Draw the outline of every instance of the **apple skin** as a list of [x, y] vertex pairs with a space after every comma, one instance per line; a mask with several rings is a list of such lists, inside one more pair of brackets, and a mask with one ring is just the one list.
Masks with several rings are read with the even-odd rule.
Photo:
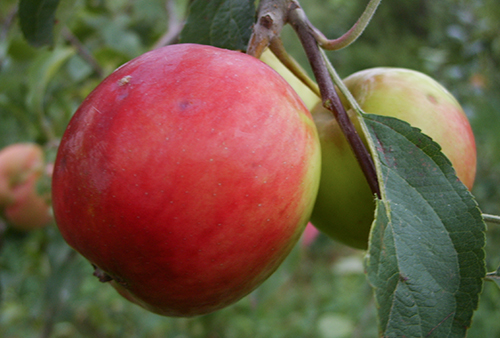
[[193, 316], [209, 313], [234, 303], [252, 291], [273, 273], [300, 238], [310, 216], [319, 184], [321, 155], [318, 136], [312, 117], [302, 101], [284, 79], [260, 60], [242, 53], [194, 44], [179, 44], [153, 50], [123, 65], [103, 81], [84, 101], [71, 120], [61, 141], [55, 164], [52, 185], [53, 205], [56, 222], [65, 240], [93, 264], [101, 281], [108, 281], [126, 298], [153, 312], [168, 316]]
[[[476, 169], [476, 148], [473, 132], [466, 116], [457, 100], [441, 85], [429, 76], [413, 70], [394, 68], [374, 68], [355, 73], [343, 81], [363, 110], [368, 113], [395, 117], [405, 121], [420, 129], [440, 145], [444, 154], [450, 159], [460, 179], [470, 190], [473, 186]], [[320, 137], [322, 149], [322, 169], [321, 182], [311, 220], [314, 225], [331, 237], [355, 248], [366, 249], [370, 230], [374, 215], [375, 203], [368, 185], [347, 141], [341, 131], [331, 112], [318, 105], [312, 112]], [[348, 113], [360, 133], [360, 126], [354, 113], [351, 108]], [[350, 105], [341, 94], [344, 106], [348, 109]]]
[[345, 79], [345, 83], [365, 111], [380, 115], [391, 116], [401, 119], [422, 130], [422, 132], [432, 137], [442, 148], [443, 153], [450, 159], [460, 179], [470, 191], [475, 181], [477, 155], [474, 135], [467, 117], [459, 103], [447, 89], [430, 77], [422, 73], [408, 69], [394, 68], [374, 68], [354, 74]]
[[37, 189], [37, 183], [45, 173], [45, 165], [43, 149], [39, 145], [32, 143], [18, 143], [5, 147], [0, 152], [0, 209], [2, 209], [5, 217], [11, 227], [17, 230], [26, 231], [41, 228], [49, 224], [52, 220], [51, 209], [48, 201], [49, 197], [39, 193]]

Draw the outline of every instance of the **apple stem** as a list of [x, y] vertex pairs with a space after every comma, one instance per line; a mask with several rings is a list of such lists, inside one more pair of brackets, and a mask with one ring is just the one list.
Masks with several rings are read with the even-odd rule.
[[371, 189], [373, 194], [376, 194], [380, 198], [380, 190], [373, 160], [370, 155], [369, 152], [355, 128], [340, 100], [329, 72], [315, 37], [311, 30], [309, 22], [304, 12], [300, 6], [296, 1], [292, 1], [293, 6], [289, 13], [289, 22], [296, 32], [303, 46], [310, 63], [319, 87], [324, 107], [332, 111], [341, 129], [348, 140], [351, 147], [358, 161]]
[[269, 48], [278, 59], [303, 83], [317, 95], [320, 96], [319, 86], [308, 76], [306, 72], [295, 59], [290, 56], [286, 51], [283, 45], [281, 38], [273, 38], [270, 42]]
[[246, 53], [255, 57], [259, 58], [266, 48], [269, 48], [282, 64], [288, 69], [313, 92], [320, 96], [319, 88], [315, 82], [309, 77], [307, 73], [286, 51], [281, 40], [280, 36], [282, 28], [288, 21], [288, 12], [291, 6], [292, 0], [262, 0], [259, 5], [258, 14], [258, 22], [254, 25], [252, 34], [249, 41]]
[[338, 88], [340, 92], [347, 100], [349, 104], [354, 111], [360, 115], [365, 114], [354, 97], [348, 89], [330, 62], [327, 61], [327, 57], [325, 52], [320, 49], [320, 53], [325, 61], [325, 64], [334, 84]]

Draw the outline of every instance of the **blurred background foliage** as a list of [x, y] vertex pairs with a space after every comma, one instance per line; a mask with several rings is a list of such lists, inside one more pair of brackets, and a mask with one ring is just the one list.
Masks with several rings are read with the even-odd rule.
[[[199, 337], [377, 337], [374, 301], [362, 267], [363, 252], [352, 250], [321, 236], [310, 247], [298, 246], [277, 272], [257, 290], [233, 306], [213, 314], [193, 319], [166, 318], [151, 314], [121, 298], [110, 286], [99, 283], [92, 273], [92, 267], [65, 244], [54, 225], [27, 233], [16, 232], [0, 219], [0, 337], [13, 338], [36, 337]], [[58, 142], [71, 116], [88, 93], [107, 75], [121, 64], [170, 39], [184, 17], [188, 0], [78, 0], [62, 1], [58, 10], [55, 41], [53, 47], [33, 48], [23, 39], [16, 14], [17, 0], [1, 0], [0, 5], [0, 148], [13, 143], [31, 141], [44, 146], [49, 160], [53, 160]], [[360, 39], [344, 50], [329, 53], [333, 64], [342, 77], [361, 69], [378, 66], [408, 67], [427, 73], [442, 83], [459, 99], [470, 119], [477, 139], [478, 157], [478, 174], [473, 193], [484, 213], [500, 214], [500, 40], [500, 3], [496, 0], [383, 0], [371, 23]], [[308, 0], [301, 2], [311, 21], [330, 38], [338, 37], [350, 28], [368, 1], [328, 0]], [[469, 337], [500, 337], [500, 290], [492, 283], [486, 283]], [[493, 272], [500, 263], [500, 227], [490, 224], [487, 235], [487, 269]], [[305, 57], [292, 30], [287, 27], [283, 34], [287, 49], [307, 68]]]

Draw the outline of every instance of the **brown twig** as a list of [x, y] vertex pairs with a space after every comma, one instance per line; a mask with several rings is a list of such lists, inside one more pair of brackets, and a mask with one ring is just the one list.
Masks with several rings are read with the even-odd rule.
[[[261, 0], [259, 7], [257, 22], [254, 27], [247, 51], [248, 54], [259, 57], [265, 48], [271, 45], [278, 53], [282, 55], [280, 35], [284, 24], [288, 23], [292, 25], [299, 37], [310, 63], [320, 91], [324, 106], [333, 113], [340, 127], [347, 139], [356, 157], [373, 193], [380, 197], [380, 191], [374, 163], [369, 152], [348, 116], [340, 100], [324, 59], [318, 45], [312, 24], [308, 20], [304, 12], [296, 0]], [[370, 4], [378, 3], [378, 0], [372, 0]]]
[[[18, 6], [14, 6], [10, 12], [6, 15], [5, 20], [1, 23], [0, 32], [0, 41], [6, 40], [8, 33], [9, 29], [11, 26], [17, 13]], [[1, 70], [4, 60], [0, 54], [0, 68]]]
[[278, 0], [268, 1], [262, 0], [259, 5], [257, 22], [253, 28], [253, 32], [248, 45], [247, 54], [251, 55], [259, 59], [262, 53], [270, 44], [272, 40], [279, 39], [283, 27], [288, 21], [287, 15], [291, 4], [291, 0]]
[[104, 70], [91, 53], [80, 41], [67, 27], [63, 27], [62, 32], [64, 37], [72, 46], [76, 48], [78, 55], [89, 64], [97, 75], [102, 79], [105, 75]]
[[334, 84], [331, 78], [322, 56], [317, 42], [310, 29], [310, 24], [301, 7], [296, 1], [292, 1], [294, 6], [289, 13], [289, 22], [297, 33], [306, 53], [319, 86], [324, 107], [332, 111], [341, 129], [348, 140], [351, 147], [358, 161], [372, 191], [375, 194], [380, 198], [380, 190], [374, 164], [369, 152], [348, 116], [335, 89]]
[[182, 29], [185, 23], [179, 17], [175, 8], [175, 2], [172, 0], [167, 0], [165, 4], [167, 14], [168, 18], [168, 26], [166, 32], [162, 36], [155, 44], [152, 49], [154, 49], [168, 45], [173, 43], [177, 40]]
[[287, 68], [301, 81], [315, 93], [319, 96], [320, 95], [318, 87], [314, 81], [308, 76], [306, 71], [287, 53], [283, 45], [280, 35], [283, 27], [288, 22], [287, 14], [291, 5], [291, 0], [280, 0], [276, 1], [261, 1], [260, 6], [258, 11], [259, 17], [257, 24], [253, 27], [253, 32], [248, 45], [247, 54], [259, 58], [267, 46], [273, 53], [283, 64]]

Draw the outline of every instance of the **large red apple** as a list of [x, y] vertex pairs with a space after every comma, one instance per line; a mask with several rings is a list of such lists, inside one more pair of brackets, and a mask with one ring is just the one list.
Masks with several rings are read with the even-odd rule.
[[320, 149], [316, 128], [310, 114], [294, 91], [276, 72], [259, 60], [243, 53], [194, 44], [180, 44], [151, 51], [120, 67], [99, 85], [82, 104], [70, 122], [62, 139], [55, 164], [53, 180], [53, 206], [57, 224], [66, 241], [93, 264], [101, 281], [109, 281], [125, 297], [156, 313], [171, 316], [190, 316], [208, 313], [229, 305], [252, 291], [276, 269], [299, 239], [311, 213], [319, 183]]
[[50, 223], [52, 219], [51, 210], [47, 196], [38, 192], [37, 185], [38, 181], [45, 175], [45, 167], [44, 154], [42, 149], [39, 145], [32, 143], [18, 143], [5, 147], [0, 152], [0, 206], [9, 225], [16, 229], [26, 231], [43, 227]]
[[[373, 68], [353, 74], [343, 81], [363, 110], [367, 113], [390, 116], [403, 120], [420, 129], [439, 143], [444, 154], [449, 158], [462, 182], [470, 189], [473, 185], [476, 169], [476, 150], [474, 138], [468, 119], [457, 100], [441, 85], [429, 76], [412, 70], [395, 68]], [[374, 199], [356, 159], [331, 112], [318, 105], [312, 112], [320, 137], [322, 149], [322, 166], [321, 183], [311, 220], [314, 225], [331, 237], [357, 248], [365, 249], [368, 244], [368, 237], [374, 214]], [[356, 117], [352, 110], [348, 112], [356, 124]], [[344, 99], [343, 104], [349, 109], [349, 104]]]

